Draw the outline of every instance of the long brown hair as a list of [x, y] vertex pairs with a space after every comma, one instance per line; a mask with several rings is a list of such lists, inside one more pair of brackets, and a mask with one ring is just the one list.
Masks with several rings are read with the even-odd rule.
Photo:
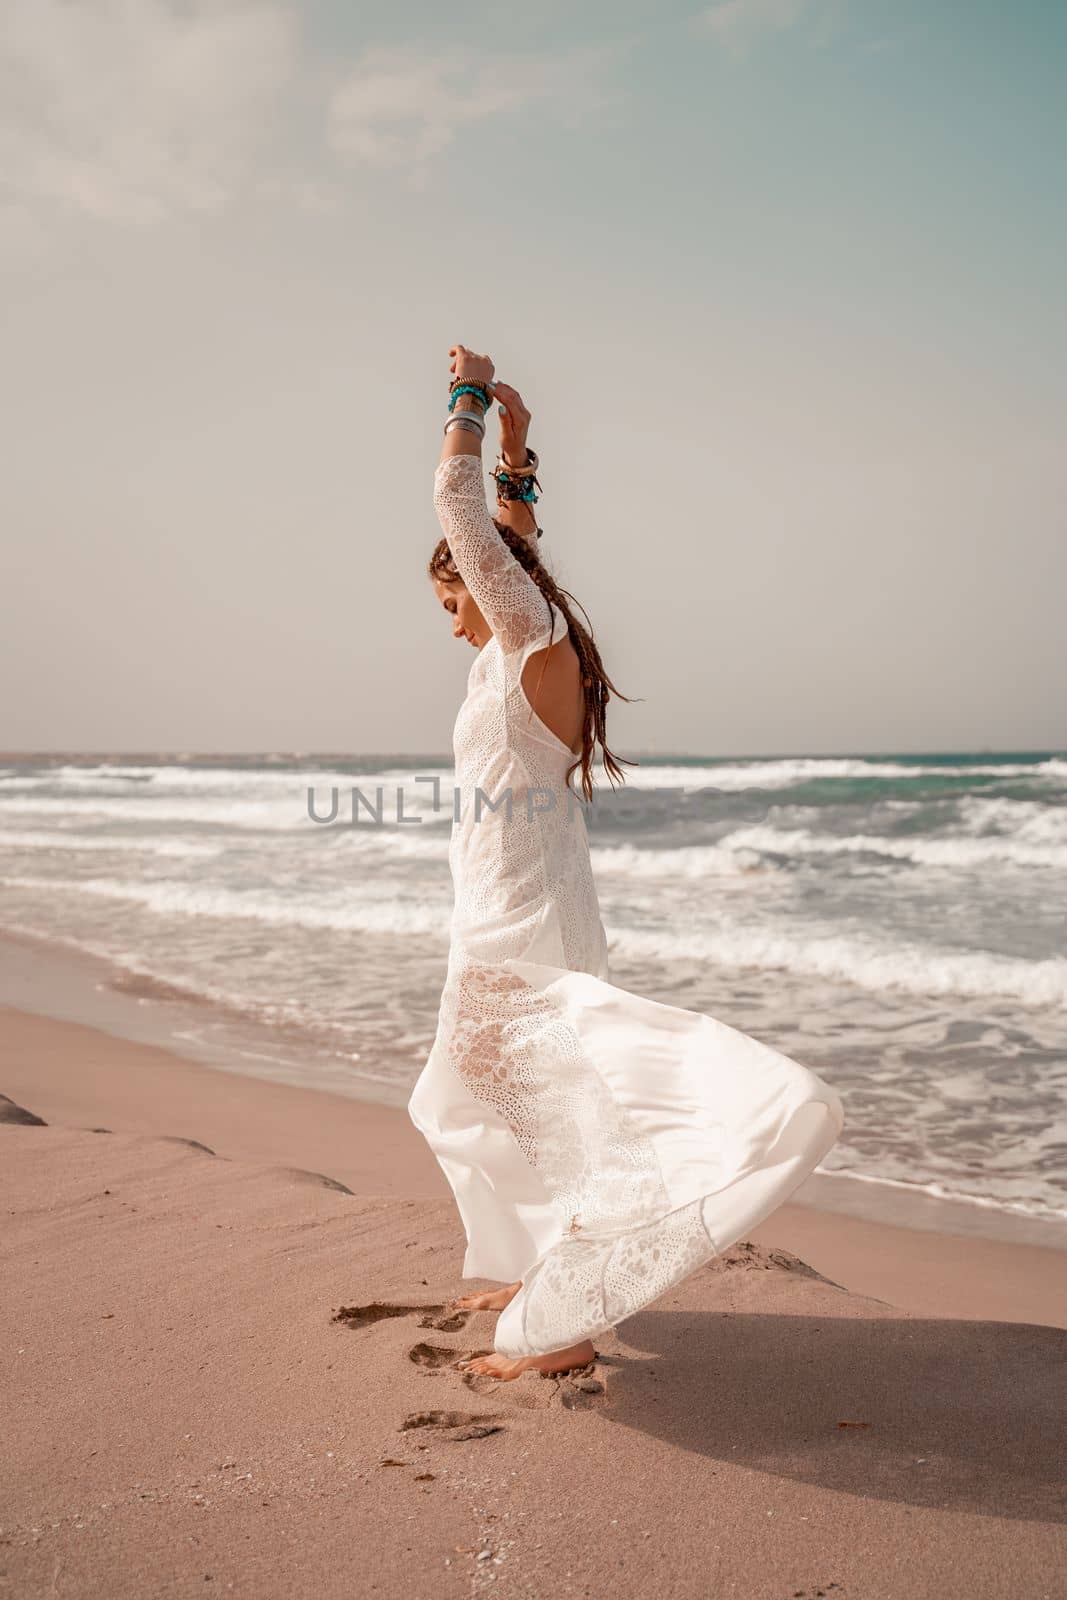
[[[596, 744], [600, 744], [604, 768], [613, 784], [625, 781], [621, 766], [640, 764], [613, 754], [606, 744], [606, 707], [611, 694], [630, 703], [631, 698], [620, 693], [607, 675], [584, 607], [566, 590], [560, 587], [540, 560], [534, 543], [494, 517], [493, 522], [501, 538], [549, 602], [558, 607], [566, 620], [570, 639], [578, 657], [584, 705], [581, 753], [566, 771], [565, 780], [570, 785], [571, 775], [580, 767], [582, 793], [586, 802], [593, 799], [592, 765]], [[463, 580], [452, 558], [446, 539], [441, 538], [435, 547], [428, 566], [429, 576], [445, 582]], [[578, 621], [571, 608], [573, 604], [581, 609], [585, 623]], [[547, 651], [541, 669], [543, 675], [547, 660]]]

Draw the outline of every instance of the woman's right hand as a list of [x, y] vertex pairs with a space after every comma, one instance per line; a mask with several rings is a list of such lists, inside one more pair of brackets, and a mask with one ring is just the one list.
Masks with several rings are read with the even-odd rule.
[[518, 391], [509, 385], [497, 382], [494, 386], [494, 399], [500, 403], [500, 448], [505, 460], [509, 466], [521, 467], [527, 463], [527, 437], [531, 416]]

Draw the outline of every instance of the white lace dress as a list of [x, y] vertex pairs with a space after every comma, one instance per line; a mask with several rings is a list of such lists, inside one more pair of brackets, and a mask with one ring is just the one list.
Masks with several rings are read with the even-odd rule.
[[645, 999], [611, 984], [582, 807], [563, 782], [574, 755], [533, 712], [520, 678], [530, 653], [564, 637], [567, 625], [502, 542], [489, 516], [480, 455], [448, 457], [435, 471], [434, 503], [455, 564], [494, 634], [474, 661], [454, 732], [456, 802], [449, 855], [455, 894], [449, 958], [435, 1041], [409, 1102], [409, 1114], [432, 1148], [454, 1192], [468, 1241], [462, 1275], [524, 1285], [497, 1320], [495, 1349], [508, 1356], [548, 1353], [608, 1330], [653, 1300], [771, 1214], [830, 1151], [844, 1126], [840, 1096], [810, 1069], [709, 1016]]

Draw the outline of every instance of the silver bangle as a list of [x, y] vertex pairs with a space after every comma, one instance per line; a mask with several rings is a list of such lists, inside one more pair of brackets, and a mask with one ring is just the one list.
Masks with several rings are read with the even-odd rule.
[[480, 440], [484, 438], [485, 430], [484, 423], [478, 418], [466, 414], [450, 417], [443, 427], [446, 434], [454, 428], [458, 428], [462, 430], [477, 433]]
[[484, 424], [484, 420], [486, 415], [485, 411], [474, 406], [470, 407], [457, 406], [449, 411], [449, 419], [455, 419], [461, 417], [470, 417]]
[[444, 432], [447, 433], [454, 428], [458, 428], [464, 431], [476, 432], [480, 438], [484, 438], [485, 431], [484, 424], [477, 418], [464, 416], [449, 418], [444, 427]]

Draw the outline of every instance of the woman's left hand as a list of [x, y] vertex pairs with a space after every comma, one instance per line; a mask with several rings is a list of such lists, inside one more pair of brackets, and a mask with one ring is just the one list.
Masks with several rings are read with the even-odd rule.
[[517, 390], [507, 384], [496, 382], [494, 386], [494, 399], [500, 403], [500, 440], [501, 450], [509, 466], [523, 466], [527, 460], [527, 436], [531, 415]]
[[458, 378], [467, 379], [485, 386], [491, 390], [493, 386], [494, 364], [489, 356], [473, 352], [460, 343], [450, 348], [449, 353], [451, 358], [450, 371]]

